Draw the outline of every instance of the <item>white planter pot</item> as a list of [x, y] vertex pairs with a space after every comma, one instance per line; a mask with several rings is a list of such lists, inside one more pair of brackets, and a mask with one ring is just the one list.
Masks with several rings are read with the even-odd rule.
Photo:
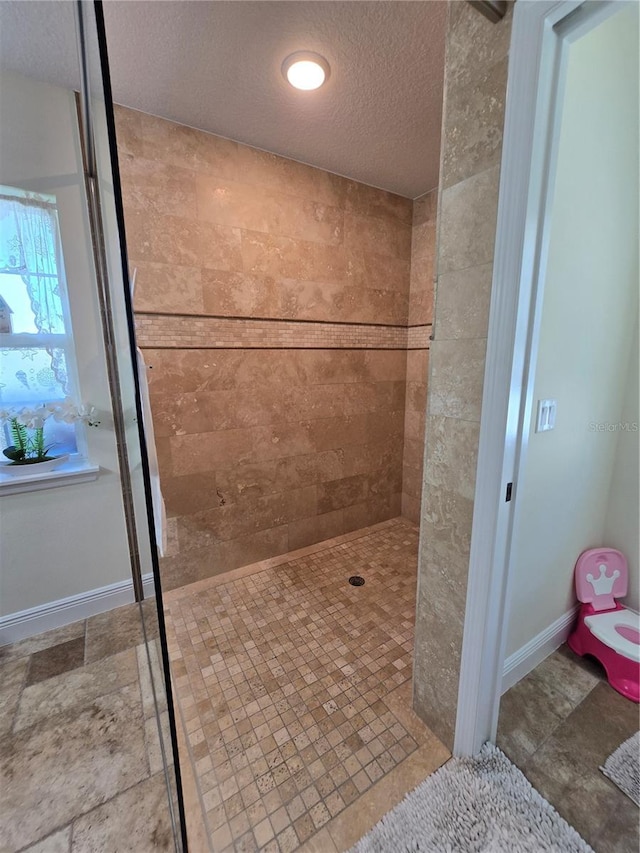
[[19, 476], [39, 475], [54, 470], [69, 459], [69, 454], [63, 454], [63, 455], [47, 460], [40, 462], [25, 464], [15, 464], [8, 462], [0, 465], [0, 472], [2, 475]]

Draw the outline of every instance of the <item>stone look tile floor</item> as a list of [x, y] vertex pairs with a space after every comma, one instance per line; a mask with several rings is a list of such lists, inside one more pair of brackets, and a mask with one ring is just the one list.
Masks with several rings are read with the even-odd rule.
[[[195, 783], [204, 814], [204, 833], [214, 851], [321, 851], [327, 853], [348, 848], [415, 785], [448, 759], [450, 753], [412, 713], [410, 684], [415, 608], [418, 528], [401, 518], [166, 593], [168, 640], [176, 694], [194, 767]], [[351, 575], [363, 575], [366, 585], [355, 588], [347, 582]]]
[[[118, 853], [174, 850], [149, 668], [138, 606], [131, 604], [0, 649], [0, 852], [27, 851], [31, 853]], [[150, 648], [159, 702], [164, 704], [164, 729], [167, 721], [166, 705], [160, 679], [156, 642]], [[147, 632], [156, 635], [155, 601], [145, 602]]]
[[635, 853], [638, 849], [639, 829], [639, 811], [636, 805], [598, 770], [606, 758], [624, 741], [639, 729], [638, 706], [615, 692], [604, 679], [604, 672], [596, 662], [576, 656], [567, 646], [563, 646], [507, 692], [502, 698], [499, 721], [497, 744], [522, 770], [531, 782], [598, 853]]

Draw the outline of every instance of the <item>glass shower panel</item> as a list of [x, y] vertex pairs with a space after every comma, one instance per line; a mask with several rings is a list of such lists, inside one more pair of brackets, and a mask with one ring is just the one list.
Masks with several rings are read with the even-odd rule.
[[[44, 418], [47, 462], [0, 456], [0, 850], [182, 850], [180, 796], [172, 737], [173, 724], [164, 678], [165, 643], [154, 596], [153, 565], [156, 560], [147, 517], [148, 495], [124, 286], [94, 4], [7, 1], [0, 4], [0, 382], [1, 450], [25, 431], [33, 438]], [[90, 170], [88, 139], [95, 145], [98, 167]], [[78, 23], [84, 23], [84, 39], [78, 39]], [[49, 231], [34, 232], [33, 221]]]
[[117, 168], [116, 142], [109, 82], [107, 48], [103, 30], [100, 4], [79, 4], [87, 56], [86, 79], [86, 108], [80, 112], [90, 114], [90, 127], [84, 127], [85, 133], [90, 133], [94, 157], [86, 156], [89, 167], [95, 177], [93, 189], [104, 249], [105, 301], [109, 308], [110, 331], [104, 333], [111, 337], [113, 359], [112, 370], [117, 376], [122, 423], [122, 452], [126, 457], [126, 470], [131, 502], [130, 535], [134, 536], [132, 568], [134, 579], [138, 584], [148, 641], [148, 662], [151, 684], [158, 694], [160, 742], [158, 746], [166, 762], [166, 779], [170, 792], [170, 803], [176, 832], [182, 831], [179, 763], [174, 763], [175, 724], [169, 683], [169, 702], [164, 678], [169, 679], [169, 664], [164, 635], [164, 620], [160, 586], [153, 581], [158, 572], [157, 560], [166, 546], [164, 506], [159, 486], [152, 420], [149, 406], [144, 361], [135, 344], [132, 304], [136, 272], [129, 269], [126, 253], [121, 197]]

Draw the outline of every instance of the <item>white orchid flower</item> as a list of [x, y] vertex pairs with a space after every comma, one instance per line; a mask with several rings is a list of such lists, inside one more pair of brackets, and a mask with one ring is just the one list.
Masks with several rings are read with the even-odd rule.
[[69, 397], [60, 400], [26, 406], [21, 409], [9, 408], [0, 408], [0, 423], [14, 420], [30, 429], [41, 429], [48, 417], [52, 417], [56, 422], [70, 424], [81, 421], [95, 427], [99, 422], [96, 417], [97, 412], [95, 406], [79, 406]]
[[15, 420], [19, 423], [26, 426], [29, 421], [35, 416], [36, 412], [35, 408], [25, 407], [15, 413]]
[[45, 422], [45, 418], [39, 415], [36, 415], [26, 422], [27, 428], [36, 430], [42, 428]]
[[72, 423], [80, 419], [78, 408], [71, 398], [67, 397], [62, 401], [58, 401], [49, 405], [50, 410], [54, 418], [57, 422]]
[[78, 413], [79, 419], [90, 426], [97, 425], [99, 422], [96, 417], [96, 408], [92, 405], [87, 407], [83, 405], [79, 408]]
[[25, 407], [14, 415], [17, 422], [24, 425], [29, 429], [39, 429], [43, 427], [45, 421], [50, 414], [47, 410], [45, 406], [42, 404], [33, 408]]

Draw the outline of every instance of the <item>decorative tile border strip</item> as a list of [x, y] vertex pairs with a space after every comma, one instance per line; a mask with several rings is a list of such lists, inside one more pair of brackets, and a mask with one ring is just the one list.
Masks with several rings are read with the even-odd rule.
[[420, 349], [429, 349], [430, 345], [432, 330], [432, 324], [409, 327], [407, 330], [407, 349], [411, 350]]
[[413, 327], [360, 324], [238, 318], [136, 313], [137, 344], [143, 348], [211, 349], [215, 348], [322, 349], [407, 349], [428, 348], [431, 326]]

